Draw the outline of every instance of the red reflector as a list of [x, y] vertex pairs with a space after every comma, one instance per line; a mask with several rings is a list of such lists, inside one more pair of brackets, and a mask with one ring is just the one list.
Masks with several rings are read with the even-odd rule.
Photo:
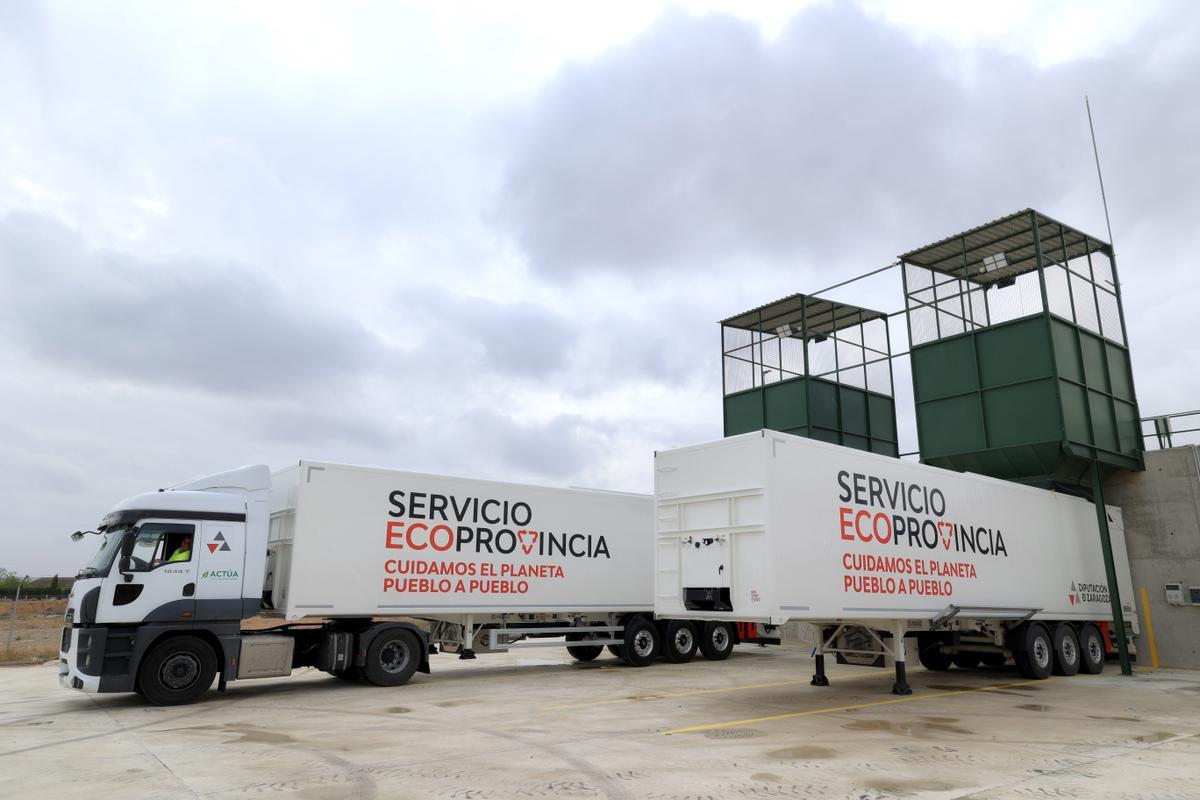
[[183, 611], [185, 612], [181, 612], [181, 617], [188, 618], [192, 617], [193, 616], [193, 612], [189, 611]]

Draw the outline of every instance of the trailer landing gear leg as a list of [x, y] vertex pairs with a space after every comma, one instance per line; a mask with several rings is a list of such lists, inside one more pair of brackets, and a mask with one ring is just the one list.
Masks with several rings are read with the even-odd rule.
[[894, 652], [896, 681], [891, 692], [896, 695], [912, 695], [912, 690], [907, 683], [906, 676], [906, 654], [904, 634], [904, 622], [898, 621], [893, 624], [891, 641]]
[[818, 654], [814, 656], [815, 666], [815, 672], [810, 682], [811, 686], [826, 687], [830, 685], [825, 673], [824, 654]]
[[897, 660], [895, 664], [896, 682], [892, 689], [892, 693], [898, 695], [912, 695], [912, 690], [906, 682], [906, 669], [905, 662], [901, 660]]

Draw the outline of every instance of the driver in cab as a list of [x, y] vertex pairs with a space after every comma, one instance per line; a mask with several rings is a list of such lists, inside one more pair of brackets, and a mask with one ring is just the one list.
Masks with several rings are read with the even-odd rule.
[[167, 559], [167, 563], [176, 562], [183, 562], [190, 561], [193, 539], [191, 535], [186, 535], [181, 541], [179, 545], [171, 556]]

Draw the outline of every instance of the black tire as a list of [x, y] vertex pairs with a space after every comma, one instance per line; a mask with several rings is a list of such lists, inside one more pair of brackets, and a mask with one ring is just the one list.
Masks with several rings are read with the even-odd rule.
[[1032, 623], [1024, 626], [1018, 631], [1014, 648], [1014, 656], [1018, 670], [1022, 676], [1028, 679], [1042, 680], [1050, 676], [1053, 664], [1053, 637], [1042, 623]]
[[661, 640], [660, 631], [654, 623], [644, 617], [638, 616], [632, 618], [625, 624], [624, 633], [624, 642], [622, 646], [622, 659], [631, 666], [642, 667], [651, 664], [657, 657], [660, 650]]
[[944, 671], [949, 669], [953, 662], [953, 656], [941, 650], [942, 640], [940, 636], [918, 634], [917, 640], [918, 644], [918, 660], [925, 669], [932, 671]]
[[694, 657], [698, 649], [699, 641], [699, 635], [694, 624], [688, 621], [672, 620], [666, 624], [663, 634], [662, 654], [665, 659], [674, 663], [686, 663]]
[[[604, 650], [604, 645], [577, 645], [567, 647], [567, 652], [575, 659], [582, 662], [589, 662], [595, 660]], [[567, 634], [566, 641], [582, 641], [586, 638], [584, 634], [575, 633]]]
[[1085, 623], [1079, 632], [1080, 652], [1080, 671], [1086, 674], [1099, 674], [1103, 670], [1106, 657], [1106, 649], [1104, 639], [1098, 627], [1091, 623]]
[[417, 636], [411, 631], [404, 629], [390, 629], [378, 634], [368, 647], [363, 672], [365, 678], [371, 683], [378, 686], [397, 686], [406, 683], [416, 671], [421, 662], [421, 647]]
[[709, 621], [705, 623], [701, 630], [698, 647], [701, 654], [707, 659], [717, 661], [727, 659], [731, 654], [736, 640], [730, 623]]
[[138, 687], [143, 697], [152, 704], [162, 706], [187, 704], [195, 701], [209, 689], [215, 676], [218, 662], [212, 647], [205, 640], [192, 636], [178, 636], [163, 641], [155, 645], [143, 660], [138, 671]]
[[952, 660], [953, 665], [961, 669], [974, 669], [978, 667], [980, 663], [980, 654], [975, 652], [965, 651], [953, 653]]
[[609, 652], [619, 660], [625, 663], [625, 657], [623, 647], [623, 645], [607, 645], [606, 648]]
[[1053, 673], [1057, 675], [1070, 676], [1077, 674], [1080, 668], [1081, 656], [1079, 639], [1072, 625], [1065, 623], [1059, 623], [1054, 629], [1052, 638], [1053, 646]]
[[1008, 660], [1004, 653], [994, 653], [989, 653], [981, 654], [981, 661], [984, 666], [991, 668], [1000, 668], [1005, 666]]

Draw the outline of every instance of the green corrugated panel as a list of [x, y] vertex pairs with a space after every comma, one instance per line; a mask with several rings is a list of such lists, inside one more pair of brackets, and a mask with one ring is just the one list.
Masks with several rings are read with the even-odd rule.
[[892, 398], [872, 393], [867, 395], [868, 401], [868, 412], [872, 437], [878, 439], [894, 442], [896, 437], [895, 424], [896, 417], [895, 412], [895, 404]]
[[796, 378], [766, 386], [766, 427], [774, 430], [789, 431], [807, 426], [805, 403], [806, 381], [802, 378]]
[[1051, 321], [1055, 358], [1058, 370], [1060, 376], [1078, 383], [1083, 383], [1082, 359], [1079, 350], [1079, 339], [1077, 329], [1056, 319]]
[[1017, 384], [984, 391], [982, 397], [987, 444], [991, 447], [1006, 447], [1061, 439], [1062, 435], [1054, 383], [1052, 377], [1033, 382]]
[[1112, 385], [1112, 393], [1115, 397], [1132, 402], [1134, 397], [1131, 371], [1127, 352], [1113, 343], [1105, 342], [1109, 373]]
[[839, 392], [841, 403], [841, 428], [847, 434], [853, 434], [862, 438], [862, 445], [851, 445], [869, 451], [869, 443], [866, 438], [870, 432], [868, 416], [868, 405], [866, 391], [851, 387], [839, 386]]
[[1089, 390], [1088, 394], [1089, 404], [1096, 447], [1116, 453], [1120, 451], [1118, 439], [1116, 422], [1112, 407], [1112, 402], [1109, 397], [1099, 392]]
[[976, 451], [986, 448], [979, 397], [976, 393], [957, 397], [918, 403], [916, 408], [920, 435], [921, 454], [924, 459], [934, 458], [955, 453]]
[[1066, 381], [1060, 381], [1059, 389], [1062, 400], [1063, 414], [1067, 440], [1082, 443], [1089, 446], [1093, 444], [1089, 420], [1089, 407], [1086, 389]]
[[1050, 349], [1047, 345], [1045, 324], [1043, 318], [1036, 317], [982, 330], [975, 334], [980, 380], [983, 388], [1002, 386], [1053, 375]]
[[1111, 391], [1107, 376], [1107, 362], [1104, 350], [1104, 345], [1099, 338], [1080, 331], [1080, 345], [1084, 368], [1085, 383], [1090, 388], [1098, 389], [1106, 393]]
[[818, 379], [809, 379], [809, 399], [810, 426], [817, 426], [836, 431], [839, 425], [838, 416], [838, 388], [836, 384]]
[[1119, 447], [1121, 453], [1130, 456], [1134, 455], [1143, 448], [1136, 406], [1119, 400], [1113, 400]]
[[752, 431], [763, 429], [761, 390], [751, 390], [724, 397], [724, 423], [725, 436], [732, 436]]
[[977, 390], [978, 384], [973, 343], [969, 337], [959, 337], [952, 339], [947, 339], [931, 344], [912, 349], [911, 355], [916, 401], [933, 400]]

